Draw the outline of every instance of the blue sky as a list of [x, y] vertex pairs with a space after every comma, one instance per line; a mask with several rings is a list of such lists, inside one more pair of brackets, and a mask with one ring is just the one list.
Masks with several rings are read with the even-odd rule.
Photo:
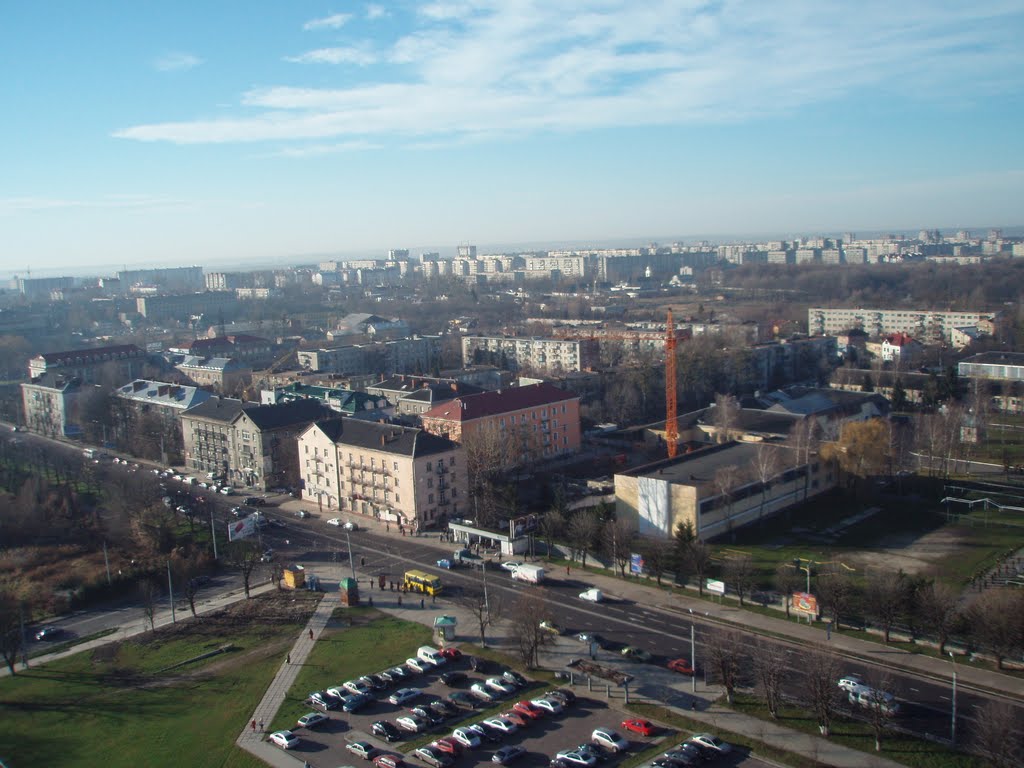
[[47, 269], [81, 272], [91, 265], [289, 260], [304, 254], [382, 254], [387, 248], [568, 241], [598, 243], [634, 238], [665, 241], [700, 234], [803, 233], [936, 227], [1020, 225], [1024, 176], [1022, 0], [880, 2], [545, 0], [331, 3], [317, 1], [56, 2], [6, 4], [0, 15], [0, 99], [0, 274]]

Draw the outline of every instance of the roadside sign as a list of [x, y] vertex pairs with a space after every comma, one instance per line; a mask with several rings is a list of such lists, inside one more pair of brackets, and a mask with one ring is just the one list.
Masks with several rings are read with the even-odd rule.
[[720, 595], [724, 595], [727, 587], [723, 581], [707, 578], [705, 587], [708, 592]]
[[246, 538], [256, 533], [257, 519], [255, 515], [253, 515], [228, 523], [228, 538], [229, 542]]
[[818, 605], [816, 596], [810, 593], [802, 592], [796, 592], [792, 594], [791, 603], [793, 610], [799, 612], [817, 616], [818, 612]]
[[632, 552], [630, 560], [630, 573], [639, 576], [643, 575], [644, 571], [644, 559], [641, 554], [633, 553]]

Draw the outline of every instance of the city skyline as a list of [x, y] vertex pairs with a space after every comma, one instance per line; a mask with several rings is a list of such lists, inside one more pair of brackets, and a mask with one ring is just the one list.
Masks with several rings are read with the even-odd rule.
[[19, 72], [0, 86], [11, 113], [5, 123], [0, 188], [0, 271], [78, 272], [103, 265], [246, 263], [311, 254], [382, 253], [383, 249], [425, 243], [625, 242], [706, 232], [808, 233], [1018, 225], [1023, 153], [1016, 127], [1022, 112], [1024, 9], [1019, 2], [949, 3], [859, 4], [855, 13], [811, 3], [658, 3], [643, 7], [610, 1], [581, 4], [483, 2], [250, 4], [241, 12], [230, 7], [55, 4], [9, 8], [3, 34], [7, 70]]

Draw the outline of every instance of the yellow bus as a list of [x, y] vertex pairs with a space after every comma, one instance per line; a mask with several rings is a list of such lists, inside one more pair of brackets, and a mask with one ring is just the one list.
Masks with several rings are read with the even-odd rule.
[[404, 573], [404, 581], [406, 589], [411, 592], [419, 592], [435, 596], [440, 595], [442, 591], [442, 585], [439, 577], [417, 570], [411, 570]]

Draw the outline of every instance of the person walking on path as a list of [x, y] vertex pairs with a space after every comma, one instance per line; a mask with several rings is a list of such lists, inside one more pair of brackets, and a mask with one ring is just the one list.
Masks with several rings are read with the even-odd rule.
[[264, 721], [262, 718], [259, 720], [258, 727], [259, 725], [259, 730], [261, 733], [264, 732]]
[[421, 609], [424, 609], [425, 605], [425, 599], [423, 598], [422, 597], [420, 602], [421, 604]]
[[251, 728], [253, 732], [255, 732], [257, 723], [255, 719], [254, 718], [251, 722]]
[[402, 598], [401, 594], [399, 594], [398, 599], [398, 606], [401, 607], [402, 605]]
[[310, 628], [308, 631], [309, 638], [312, 642], [313, 638], [313, 630]]
[[290, 654], [289, 652], [286, 656], [286, 663], [290, 665]]

